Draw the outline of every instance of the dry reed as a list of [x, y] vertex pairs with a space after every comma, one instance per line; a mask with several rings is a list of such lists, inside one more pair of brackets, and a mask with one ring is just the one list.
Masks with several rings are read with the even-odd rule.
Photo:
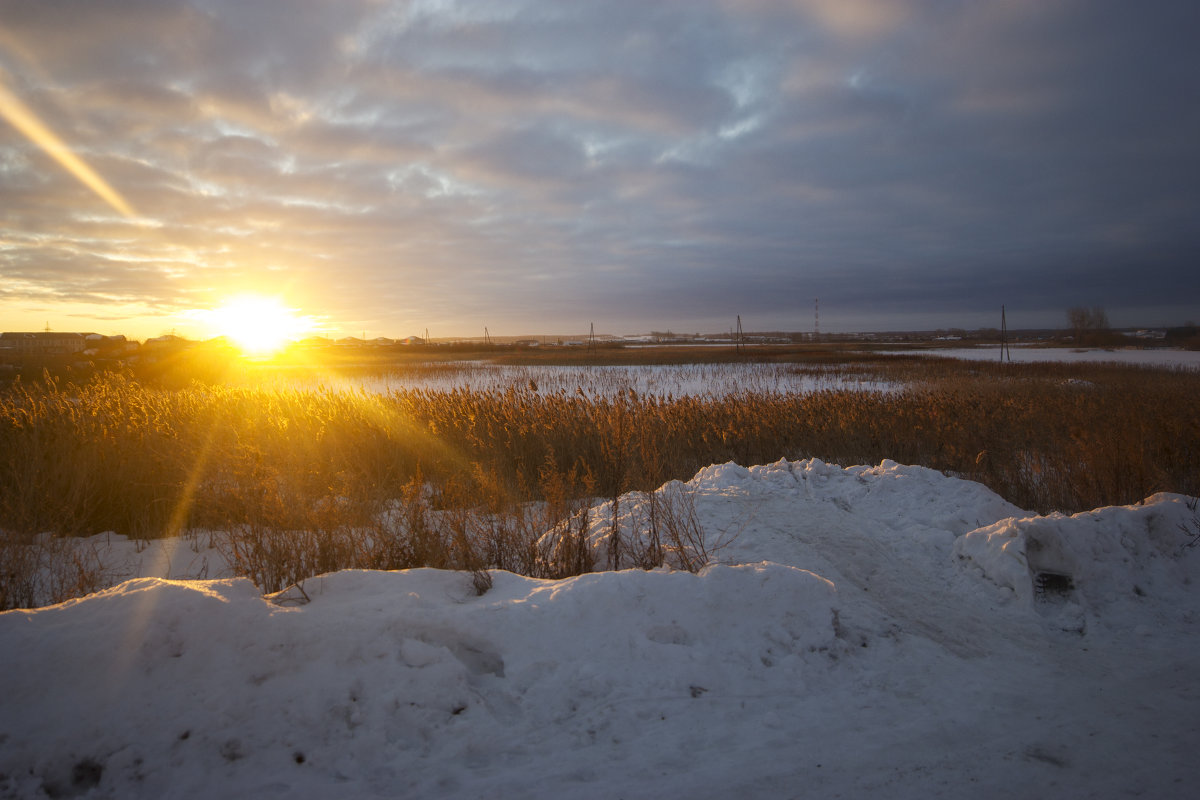
[[[20, 572], [15, 546], [42, 532], [70, 535], [114, 531], [137, 537], [171, 536], [191, 526], [231, 531], [228, 558], [267, 591], [316, 573], [351, 566], [392, 569], [422, 565], [479, 571], [495, 567], [552, 578], [606, 566], [591, 563], [584, 543], [589, 501], [687, 479], [703, 466], [732, 460], [745, 465], [813, 456], [845, 465], [892, 459], [978, 480], [1018, 505], [1037, 512], [1083, 510], [1102, 505], [1132, 503], [1160, 490], [1200, 495], [1200, 375], [1193, 371], [1093, 365], [1000, 365], [928, 360], [869, 360], [852, 366], [862, 374], [900, 387], [888, 392], [825, 390], [799, 395], [747, 393], [718, 398], [540, 393], [527, 386], [490, 390], [359, 392], [272, 390], [198, 385], [168, 391], [111, 374], [83, 384], [19, 382], [0, 394], [0, 527], [11, 574]], [[654, 539], [648, 550], [608, 565], [660, 563], [671, 543]], [[565, 532], [550, 545], [540, 535], [557, 525]], [[10, 590], [0, 603], [21, 604], [24, 594]], [[670, 523], [694, 538], [683, 518]], [[828, 365], [810, 364], [797, 370], [827, 370]]]

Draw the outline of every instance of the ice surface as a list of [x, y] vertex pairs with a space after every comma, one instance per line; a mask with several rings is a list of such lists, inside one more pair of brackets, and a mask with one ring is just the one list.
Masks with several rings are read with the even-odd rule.
[[[1064, 348], [1019, 346], [1009, 346], [1006, 360], [1025, 363], [1040, 362], [1083, 363], [1115, 363], [1177, 368], [1200, 369], [1200, 352], [1165, 348], [1160, 349], [1122, 348]], [[1000, 354], [998, 344], [984, 347], [962, 348], [940, 348], [922, 351], [902, 350], [891, 354], [910, 354], [914, 352], [921, 352], [928, 355], [969, 360], [999, 360]]]
[[581, 395], [592, 398], [622, 396], [631, 390], [640, 396], [673, 397], [722, 397], [743, 393], [766, 394], [797, 394], [828, 390], [886, 391], [895, 387], [886, 382], [846, 374], [845, 369], [802, 370], [790, 363], [741, 362], [728, 364], [563, 366], [559, 365], [516, 366], [481, 362], [433, 363], [406, 370], [397, 370], [373, 376], [341, 378], [299, 379], [287, 375], [274, 379], [268, 374], [255, 374], [249, 385], [283, 386], [306, 389], [363, 390], [381, 393], [396, 390], [454, 391], [459, 390], [504, 392], [514, 388], [545, 394]]

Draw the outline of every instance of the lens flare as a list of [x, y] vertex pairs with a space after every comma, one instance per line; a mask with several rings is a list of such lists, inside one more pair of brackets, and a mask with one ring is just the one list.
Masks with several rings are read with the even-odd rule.
[[0, 115], [15, 128], [57, 161], [65, 169], [104, 200], [117, 211], [128, 218], [136, 218], [137, 214], [130, 205], [87, 164], [81, 159], [16, 96], [0, 82]]

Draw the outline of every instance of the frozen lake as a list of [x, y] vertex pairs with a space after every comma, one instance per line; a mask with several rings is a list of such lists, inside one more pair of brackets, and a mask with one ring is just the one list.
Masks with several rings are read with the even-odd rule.
[[[1011, 361], [1022, 363], [1046, 362], [1081, 363], [1119, 363], [1169, 367], [1200, 368], [1200, 351], [1190, 351], [1169, 349], [1151, 350], [1129, 349], [1082, 349], [1060, 348], [1010, 347]], [[927, 355], [948, 357], [968, 360], [999, 361], [999, 348], [995, 345], [981, 348], [957, 348], [917, 351]], [[889, 354], [904, 354], [915, 351], [893, 351]]]
[[797, 364], [751, 363], [633, 366], [522, 366], [500, 365], [483, 362], [459, 362], [455, 363], [433, 363], [375, 375], [342, 378], [317, 376], [298, 378], [291, 376], [257, 381], [257, 385], [274, 385], [299, 389], [365, 390], [379, 393], [396, 390], [455, 391], [504, 391], [514, 388], [546, 394], [581, 394], [588, 397], [606, 397], [635, 391], [639, 396], [672, 397], [722, 397], [742, 393], [795, 394], [826, 390], [884, 391], [894, 387], [887, 382], [867, 379], [840, 366], [800, 369]]
[[[481, 361], [432, 362], [374, 374], [347, 376], [283, 373], [273, 376], [258, 373], [249, 382], [259, 387], [316, 390], [385, 392], [403, 390], [442, 391], [466, 390], [503, 392], [512, 389], [548, 394], [582, 395], [590, 398], [614, 396], [632, 391], [640, 396], [669, 397], [724, 397], [743, 393], [766, 394], [801, 394], [828, 390], [887, 391], [897, 388], [893, 382], [871, 379], [850, 364], [806, 365], [787, 363], [732, 363], [671, 365], [571, 366], [547, 365], [525, 366], [502, 365]], [[1200, 352], [1176, 350], [1092, 349], [1011, 347], [1012, 362], [1121, 363], [1200, 370]], [[993, 347], [884, 352], [880, 355], [920, 354], [978, 361], [999, 361], [999, 348]]]

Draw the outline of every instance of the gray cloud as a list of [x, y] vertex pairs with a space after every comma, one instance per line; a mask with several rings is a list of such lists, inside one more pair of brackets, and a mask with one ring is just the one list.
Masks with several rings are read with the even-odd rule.
[[242, 290], [280, 290], [336, 333], [370, 328], [379, 333], [569, 330], [589, 318], [608, 331], [725, 328], [738, 313], [754, 328], [801, 328], [810, 325], [812, 297], [821, 296], [827, 329], [943, 326], [957, 313], [970, 326], [1000, 303], [1024, 310], [1029, 325], [1058, 324], [1067, 305], [1102, 304], [1117, 324], [1171, 323], [1200, 292], [1194, 212], [1200, 205], [1199, 59], [1191, 45], [1200, 10], [1183, 0], [1145, 5], [1117, 0], [989, 3], [948, 0], [760, 0], [756, 2], [306, 2], [289, 4], [115, 0], [43, 3], [0, 0], [0, 79], [150, 222], [124, 221], [12, 127], [0, 122], [0, 307], [14, 319], [37, 307], [106, 321], [114, 302], [154, 309], [156, 323]]

